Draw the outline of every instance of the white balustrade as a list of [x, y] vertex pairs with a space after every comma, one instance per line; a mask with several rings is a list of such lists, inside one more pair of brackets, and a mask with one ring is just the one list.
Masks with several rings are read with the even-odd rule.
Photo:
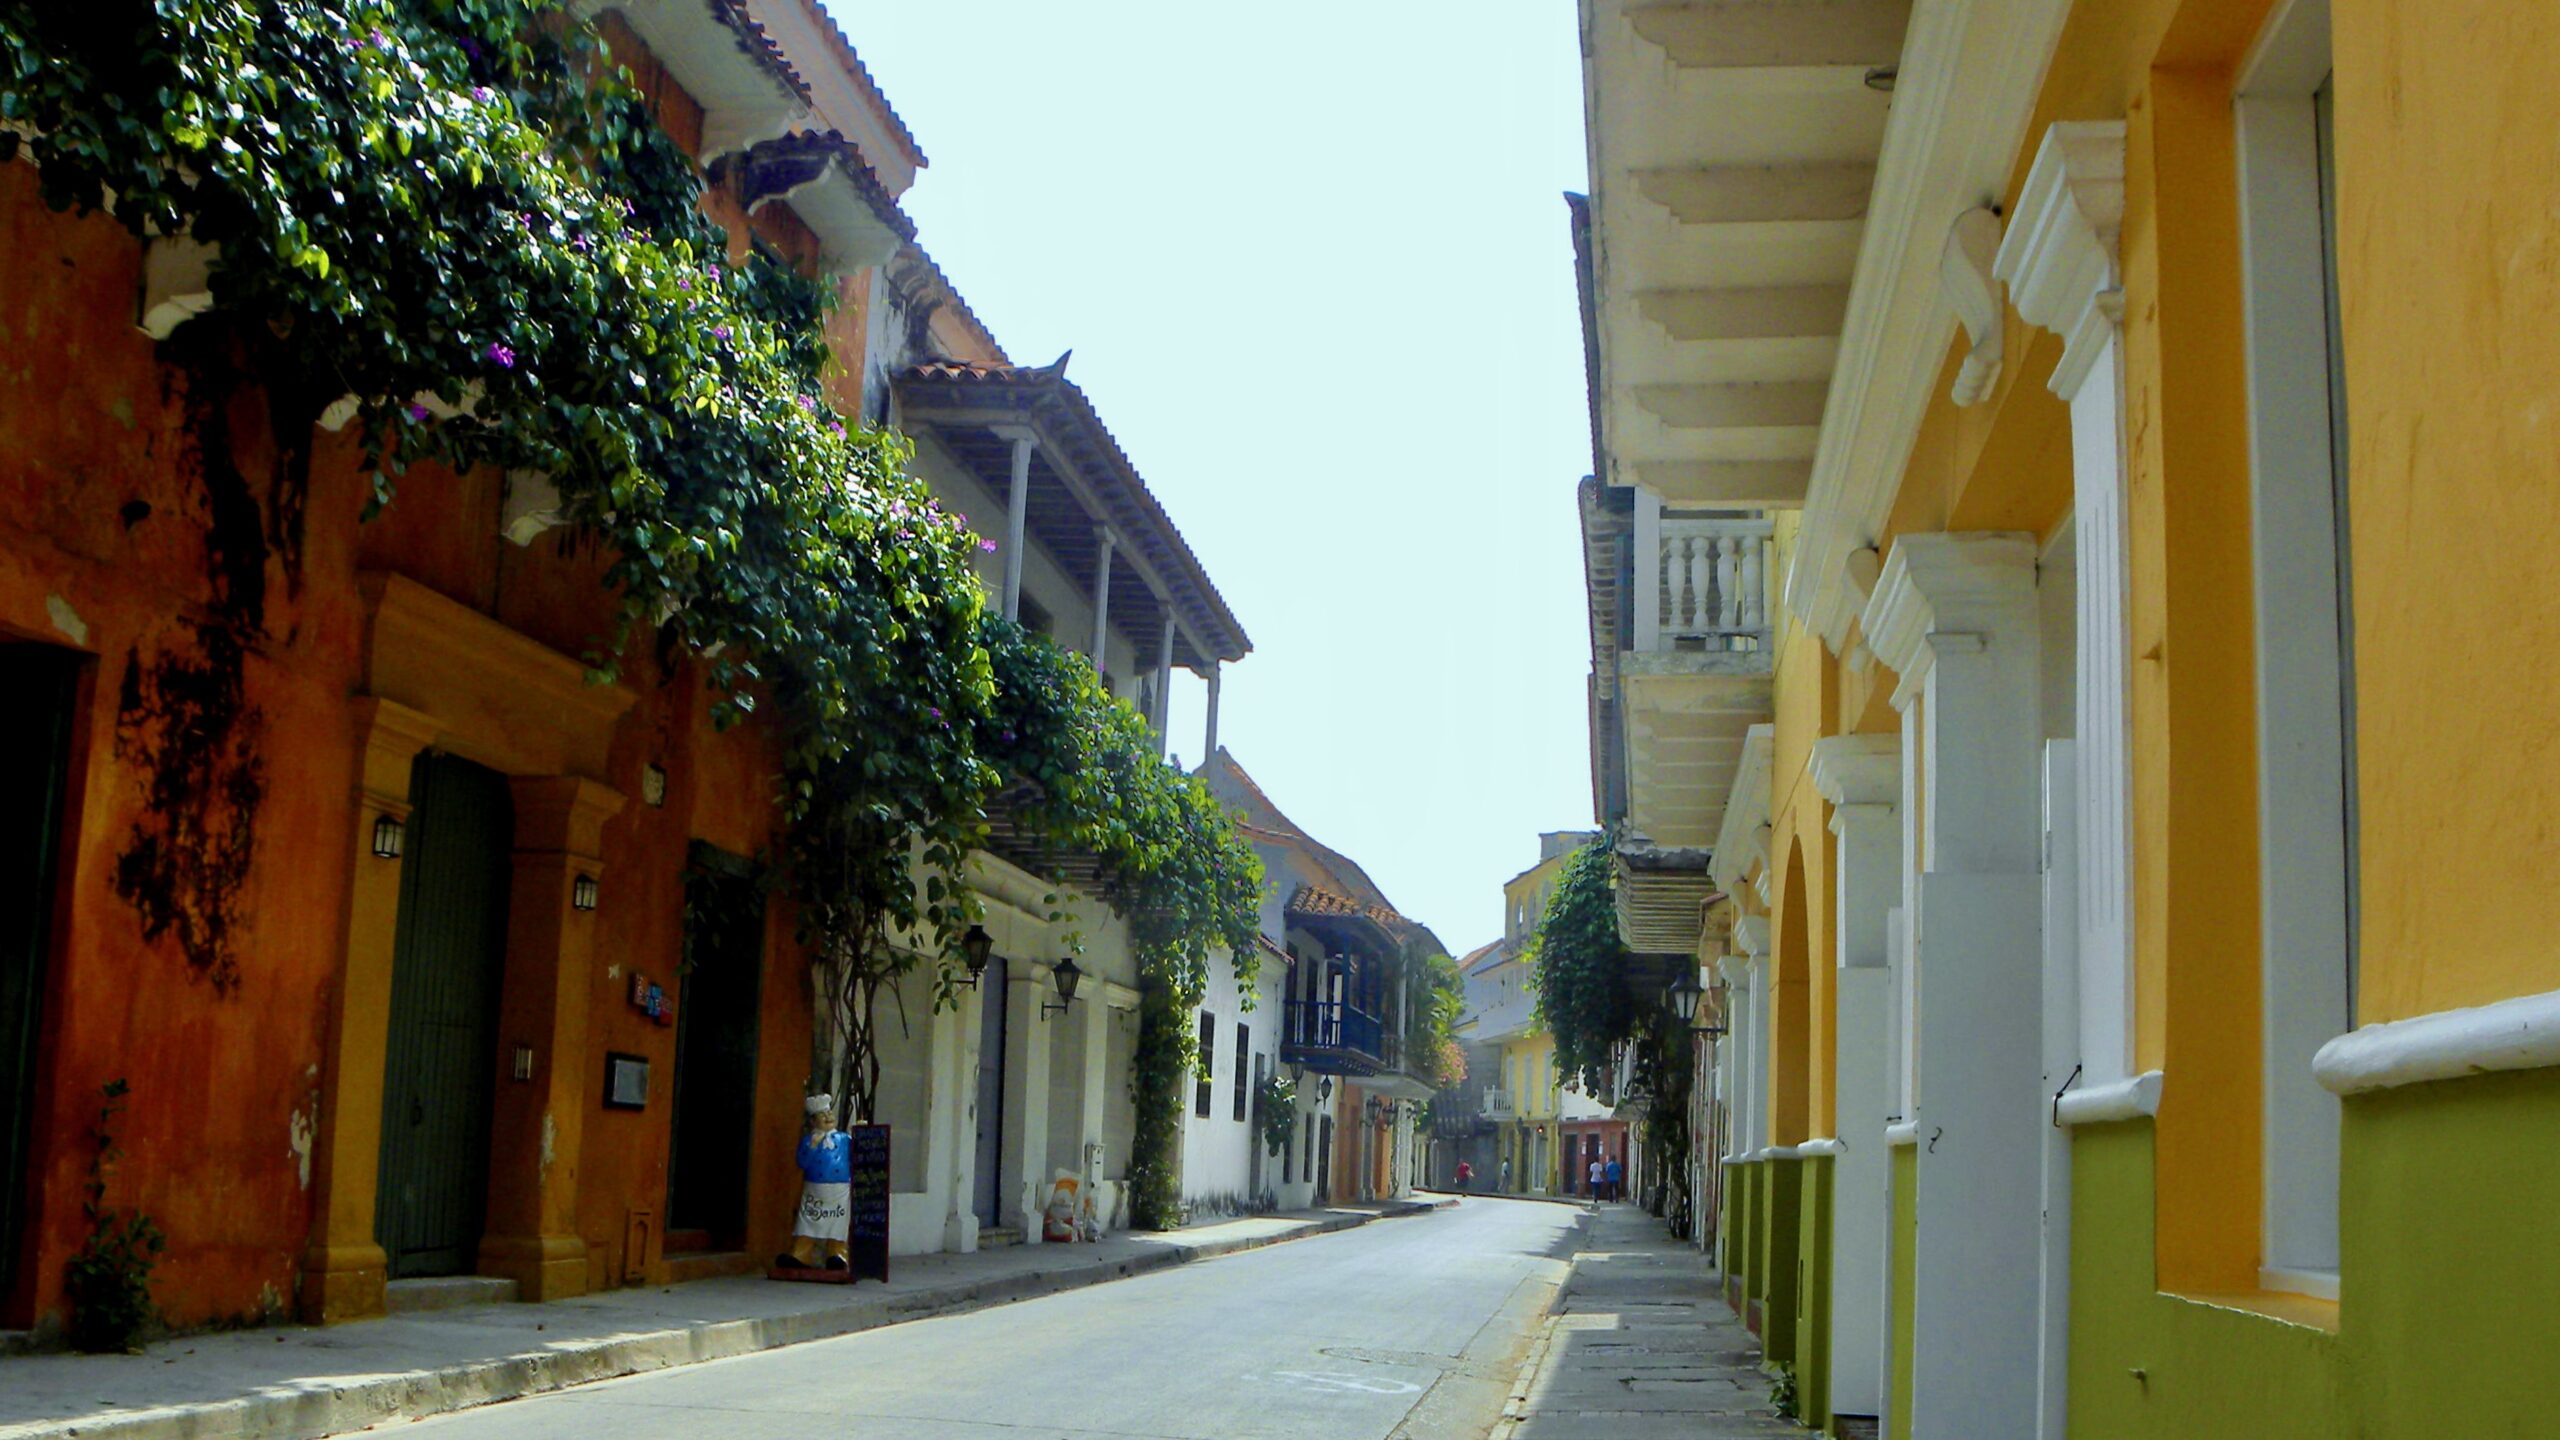
[[1659, 602], [1660, 632], [1671, 649], [1750, 650], [1764, 647], [1768, 628], [1767, 559], [1771, 528], [1766, 520], [1686, 519], [1665, 516], [1660, 523], [1660, 544], [1654, 567]]

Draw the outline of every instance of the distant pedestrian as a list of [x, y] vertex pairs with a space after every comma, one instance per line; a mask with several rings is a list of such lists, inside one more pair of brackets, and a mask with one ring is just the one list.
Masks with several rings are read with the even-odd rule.
[[1588, 1193], [1595, 1204], [1604, 1198], [1605, 1168], [1603, 1162], [1595, 1156], [1589, 1163], [1587, 1171]]
[[1461, 1160], [1455, 1168], [1454, 1177], [1456, 1186], [1462, 1193], [1470, 1188], [1474, 1174], [1471, 1163]]
[[1618, 1159], [1612, 1158], [1606, 1164], [1605, 1181], [1612, 1200], [1623, 1200], [1624, 1167]]
[[1502, 1192], [1509, 1193], [1512, 1187], [1512, 1162], [1507, 1156], [1502, 1159], [1500, 1167], [1500, 1183]]

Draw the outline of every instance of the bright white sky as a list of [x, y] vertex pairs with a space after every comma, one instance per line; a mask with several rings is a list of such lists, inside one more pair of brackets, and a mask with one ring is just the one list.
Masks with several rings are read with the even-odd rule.
[[[1402, 911], [1431, 925], [1455, 954], [1500, 933], [1500, 882], [1536, 861], [1536, 832], [1591, 823], [1584, 700], [1588, 657], [1573, 494], [1591, 456], [1564, 190], [1585, 187], [1575, 9], [1561, 0], [1309, 0], [1285, 7], [1178, 0], [983, 0], [969, 5], [826, 0], [933, 162], [903, 201], [927, 247], [1018, 363], [1045, 363], [1072, 347], [1071, 370], [1189, 540], [1257, 647], [1224, 680], [1220, 738], [1300, 826], [1364, 865]], [[1173, 748], [1188, 765], [1200, 761], [1204, 688], [1185, 676], [1174, 697]]]

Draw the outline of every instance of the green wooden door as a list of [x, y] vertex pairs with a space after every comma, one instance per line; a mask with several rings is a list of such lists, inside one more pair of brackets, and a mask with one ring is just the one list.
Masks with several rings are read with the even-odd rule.
[[50, 950], [73, 702], [81, 655], [39, 645], [0, 645], [0, 687], [10, 698], [0, 709], [0, 753], [10, 757], [0, 768], [0, 1296], [12, 1289], [24, 1241], [30, 1140], [38, 1078], [35, 1069], [46, 962]]
[[485, 1210], [491, 1090], [512, 861], [512, 802], [503, 775], [447, 755], [421, 755], [414, 767], [396, 934], [376, 1229], [394, 1277], [466, 1273], [473, 1264]]
[[687, 874], [687, 969], [680, 984], [667, 1229], [706, 1231], [714, 1249], [736, 1249], [744, 1243], [759, 1031], [765, 909], [763, 895], [745, 861], [697, 845], [694, 868]]

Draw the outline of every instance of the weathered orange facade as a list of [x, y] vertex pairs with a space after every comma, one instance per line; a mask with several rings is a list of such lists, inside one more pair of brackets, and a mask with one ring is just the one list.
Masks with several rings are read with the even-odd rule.
[[[417, 469], [375, 519], [354, 441], [313, 427], [316, 402], [270, 392], [234, 365], [217, 314], [155, 342], [135, 327], [143, 247], [116, 223], [49, 212], [26, 164], [0, 166], [0, 537], [0, 639], [78, 656], [58, 885], [43, 975], [23, 1235], [0, 1326], [42, 1325], [62, 1312], [64, 1265], [86, 1233], [82, 1202], [102, 1086], [127, 1082], [107, 1203], [149, 1214], [171, 1241], [151, 1287], [166, 1320], [178, 1328], [293, 1312], [328, 1320], [381, 1312], [386, 1271], [374, 1231], [392, 945], [403, 861], [372, 853], [377, 822], [407, 817], [409, 761], [423, 750], [464, 756], [507, 777], [515, 825], [479, 1272], [512, 1278], [528, 1300], [670, 1278], [663, 1242], [677, 1030], [628, 1003], [633, 971], [661, 982], [682, 1014], [686, 866], [696, 842], [745, 858], [775, 848], [774, 764], [760, 726], [716, 730], [699, 666], [635, 639], [610, 687], [582, 675], [617, 623], [596, 546], [559, 529], [519, 546], [501, 537], [502, 477]], [[765, 913], [745, 1236], [729, 1266], [782, 1245], [798, 1181], [792, 1155], [810, 1046], [805, 970], [784, 905]], [[818, 247], [783, 205], [746, 213], [716, 191], [707, 202], [744, 248], [749, 230], [803, 263]], [[605, 1107], [607, 1052], [645, 1057], [656, 1079], [642, 1109]], [[638, 66], [680, 142], [699, 132], [699, 112], [666, 75]], [[866, 317], [857, 302], [833, 323], [839, 354], [857, 358]], [[853, 411], [860, 364], [838, 396]], [[645, 54], [626, 31], [616, 53]]]

